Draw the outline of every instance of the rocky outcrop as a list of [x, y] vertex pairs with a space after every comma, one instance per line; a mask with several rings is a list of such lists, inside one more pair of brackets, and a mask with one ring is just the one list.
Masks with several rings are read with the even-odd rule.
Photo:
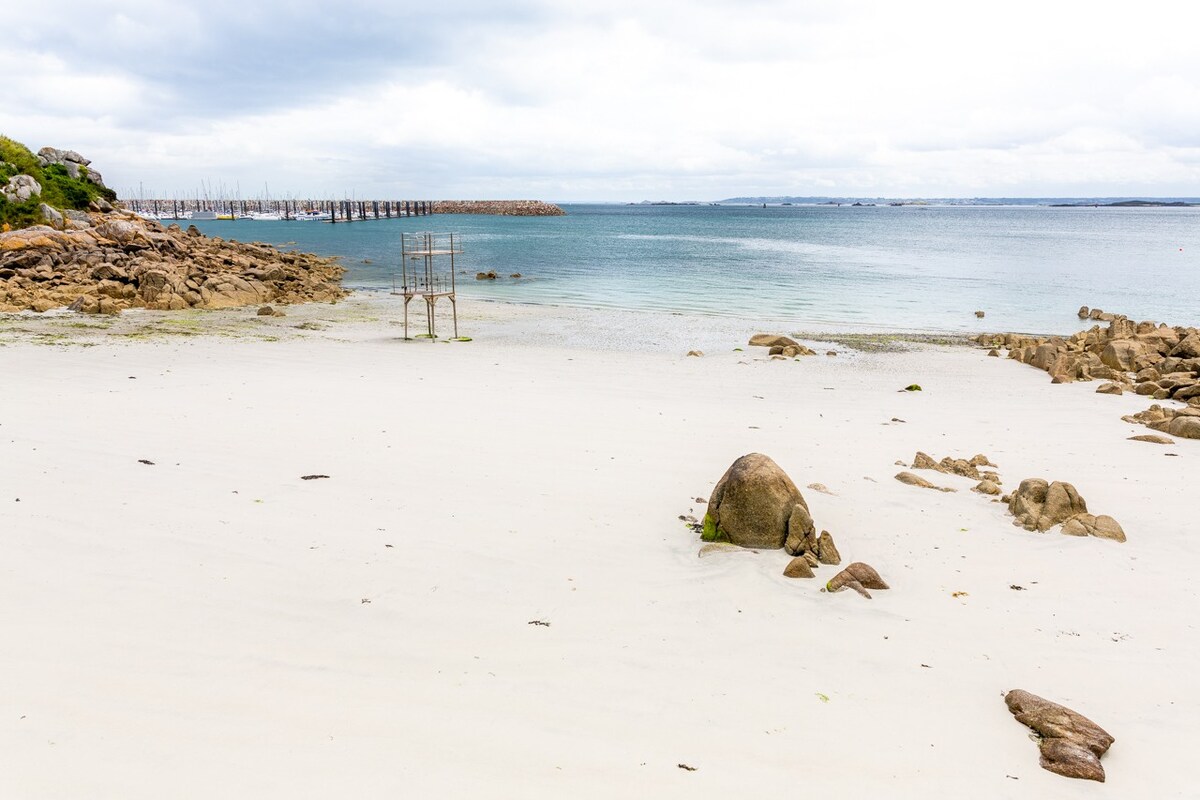
[[109, 213], [70, 213], [63, 218], [63, 230], [41, 225], [0, 234], [0, 312], [46, 309], [65, 306], [84, 312], [114, 313], [134, 307], [167, 310], [332, 301], [347, 294], [339, 285], [344, 269], [333, 260], [302, 253], [282, 252], [266, 244], [246, 244], [203, 236], [192, 226], [186, 233], [175, 224], [169, 228], [127, 212], [117, 211]]
[[993, 471], [981, 471], [979, 467], [990, 467], [995, 469], [996, 465], [991, 462], [988, 457], [982, 454], [978, 454], [969, 459], [954, 458], [947, 456], [937, 462], [926, 453], [918, 451], [914, 457], [912, 464], [913, 469], [931, 470], [947, 474], [957, 475], [979, 481], [988, 480], [998, 485], [1002, 484], [998, 474]]
[[1089, 513], [1086, 502], [1072, 484], [1058, 481], [1050, 482], [1040, 478], [1032, 478], [1022, 481], [1017, 490], [1007, 497], [1009, 511], [1014, 517], [1014, 524], [1031, 531], [1045, 532], [1058, 525], [1062, 525], [1061, 533], [1079, 536], [1094, 536], [1121, 542], [1126, 540], [1124, 531], [1116, 520], [1107, 516], [1096, 516]]
[[1144, 425], [1152, 429], [1181, 438], [1200, 439], [1200, 407], [1190, 405], [1185, 408], [1168, 408], [1155, 404], [1145, 411], [1122, 417], [1123, 421]]
[[39, 164], [43, 167], [55, 165], [62, 165], [70, 177], [76, 179], [83, 178], [99, 186], [104, 187], [101, 174], [90, 167], [91, 161], [72, 150], [62, 150], [50, 147], [43, 147], [37, 154]]
[[12, 203], [22, 203], [33, 197], [41, 195], [42, 187], [31, 175], [19, 174], [11, 177], [5, 186], [0, 187], [0, 192], [6, 201]]
[[703, 522], [702, 537], [705, 541], [725, 541], [745, 547], [777, 549], [788, 543], [796, 549], [811, 538], [815, 548], [815, 528], [805, 500], [793, 481], [770, 457], [758, 453], [751, 453], [737, 459], [720, 479], [712, 492]]
[[1200, 329], [1193, 327], [1174, 327], [1149, 321], [1135, 322], [1121, 315], [1096, 314], [1097, 310], [1084, 307], [1079, 312], [1092, 319], [1108, 317], [1110, 321], [1106, 327], [1096, 326], [1068, 337], [1031, 337], [1019, 334], [984, 334], [973, 338], [978, 343], [988, 348], [1007, 347], [1009, 357], [1047, 372], [1055, 383], [1096, 380], [1107, 381], [1101, 392], [1115, 394], [1128, 390], [1160, 400], [1173, 399], [1185, 402], [1200, 395]]
[[432, 214], [467, 214], [517, 216], [564, 216], [566, 212], [560, 206], [534, 200], [483, 201], [443, 200], [432, 203]]
[[1106, 776], [1100, 760], [1115, 741], [1109, 733], [1086, 717], [1070, 709], [1023, 690], [1012, 690], [1005, 695], [1005, 703], [1017, 721], [1032, 729], [1038, 736], [1038, 744], [1041, 756], [1040, 764], [1044, 769], [1066, 777], [1093, 780], [1103, 782]]

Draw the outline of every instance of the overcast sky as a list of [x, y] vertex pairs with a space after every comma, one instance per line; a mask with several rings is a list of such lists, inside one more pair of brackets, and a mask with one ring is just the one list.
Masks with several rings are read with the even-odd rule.
[[737, 195], [960, 196], [1200, 195], [1200, 3], [1048, 0], [986, 3], [897, 0], [735, 0], [536, 0], [502, 3], [438, 0], [415, 2], [68, 0], [41, 14], [25, 3], [27, 21], [7, 12], [0, 55], [0, 131], [37, 149], [45, 144], [82, 151], [121, 194], [193, 195], [202, 183], [226, 193], [325, 196], [579, 200], [718, 199]]

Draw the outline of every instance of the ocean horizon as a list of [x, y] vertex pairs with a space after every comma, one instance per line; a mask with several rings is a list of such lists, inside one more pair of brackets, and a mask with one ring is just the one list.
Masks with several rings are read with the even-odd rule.
[[[398, 265], [400, 232], [422, 230], [455, 231], [462, 236], [466, 253], [457, 265], [460, 296], [469, 299], [780, 320], [799, 330], [902, 330], [963, 333], [998, 330], [1069, 333], [1084, 324], [1075, 315], [1080, 305], [1172, 324], [1197, 324], [1195, 298], [1200, 291], [1200, 209], [1184, 207], [1117, 208], [987, 204], [874, 206], [723, 204], [566, 204], [564, 217], [436, 216], [336, 224], [257, 221], [205, 221], [196, 223], [204, 233], [339, 256], [347, 268], [344, 284], [357, 290], [388, 291]], [[491, 271], [501, 276], [496, 281], [476, 281], [475, 273]]]

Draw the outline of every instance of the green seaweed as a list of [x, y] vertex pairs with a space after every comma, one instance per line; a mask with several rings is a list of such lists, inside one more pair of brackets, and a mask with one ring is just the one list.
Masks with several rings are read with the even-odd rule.
[[730, 541], [726, 532], [719, 527], [710, 514], [706, 513], [703, 522], [701, 537], [704, 542], [726, 542]]
[[922, 391], [922, 387], [919, 385], [914, 383], [909, 385], [904, 388], [904, 391], [911, 392]]

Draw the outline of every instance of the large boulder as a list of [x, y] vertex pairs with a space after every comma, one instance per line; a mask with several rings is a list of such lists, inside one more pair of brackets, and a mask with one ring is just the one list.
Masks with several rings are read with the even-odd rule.
[[1056, 481], [1051, 483], [1039, 478], [1023, 480], [1010, 499], [1009, 511], [1016, 518], [1014, 523], [1032, 531], [1045, 532], [1055, 525], [1063, 523], [1075, 515], [1088, 512], [1086, 503], [1072, 484]]
[[1106, 345], [1100, 355], [1103, 364], [1115, 370], [1128, 371], [1138, 371], [1159, 362], [1158, 352], [1152, 352], [1146, 343], [1130, 339], [1112, 340]]
[[1171, 420], [1169, 425], [1166, 430], [1170, 434], [1181, 438], [1194, 439], [1200, 439], [1200, 417], [1190, 416], [1178, 415]]
[[1070, 709], [1023, 690], [1012, 690], [1005, 695], [1006, 705], [1016, 720], [1032, 729], [1038, 736], [1037, 740], [1041, 755], [1040, 764], [1044, 769], [1066, 777], [1086, 779], [1104, 782], [1105, 772], [1100, 760], [1115, 741], [1105, 730], [1086, 717]]
[[800, 347], [799, 343], [789, 337], [781, 335], [763, 334], [756, 334], [750, 337], [748, 344], [752, 346], [764, 346], [769, 348], [778, 347]]
[[776, 549], [783, 547], [789, 536], [789, 529], [794, 524], [799, 540], [813, 538], [812, 519], [802, 494], [790, 477], [768, 456], [753, 452], [737, 459], [719, 480], [711, 495], [704, 519], [702, 538], [706, 541], [727, 541], [745, 547]]
[[22, 203], [35, 196], [40, 196], [42, 189], [41, 185], [30, 175], [20, 174], [11, 177], [6, 185], [0, 188], [0, 192], [7, 201], [13, 203]]

